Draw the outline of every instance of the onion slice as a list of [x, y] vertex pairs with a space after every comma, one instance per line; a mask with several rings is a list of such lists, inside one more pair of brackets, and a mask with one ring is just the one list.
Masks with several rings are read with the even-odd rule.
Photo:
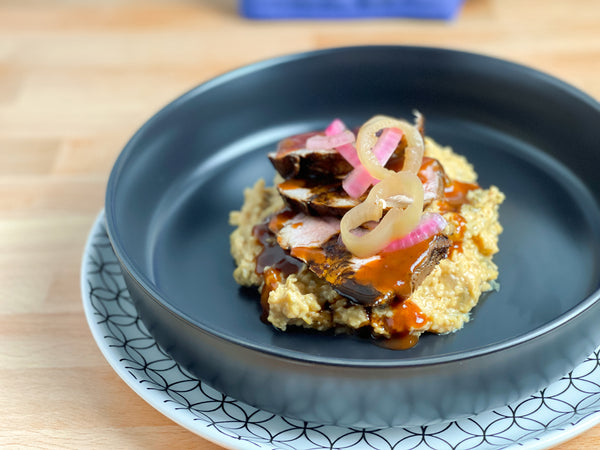
[[[365, 167], [359, 161], [359, 165], [355, 167], [353, 171], [348, 174], [342, 183], [343, 188], [350, 197], [355, 198], [361, 197], [372, 184], [376, 184], [379, 180], [371, 176]], [[373, 148], [373, 152], [379, 163], [384, 166], [396, 149], [402, 138], [403, 132], [396, 128], [385, 128]]]
[[408, 145], [405, 150], [405, 154], [404, 165], [402, 170], [416, 174], [421, 166], [424, 149], [424, 141], [418, 130], [412, 125], [405, 121], [399, 120], [391, 117], [378, 115], [373, 117], [361, 127], [356, 138], [356, 146], [359, 159], [373, 177], [381, 180], [395, 172], [386, 168], [380, 164], [374, 152], [378, 138], [377, 133], [384, 128], [398, 128], [403, 131], [406, 136]]
[[362, 165], [358, 157], [357, 151], [353, 144], [346, 144], [335, 148], [341, 154], [343, 158], [355, 168], [362, 167]]
[[[347, 212], [341, 219], [340, 226], [342, 240], [349, 251], [358, 257], [368, 257], [376, 254], [388, 246], [390, 242], [403, 237], [410, 233], [418, 224], [422, 215], [423, 203], [423, 187], [421, 182], [415, 174], [407, 172], [394, 172], [372, 188], [365, 200]], [[414, 199], [406, 208], [392, 208], [383, 216], [385, 204], [385, 199], [399, 194]], [[358, 234], [352, 231], [371, 221], [379, 221], [375, 228], [365, 233]]]
[[447, 226], [447, 222], [439, 213], [424, 213], [417, 227], [401, 238], [394, 240], [383, 249], [384, 252], [388, 252], [405, 249], [428, 239], [442, 231]]
[[342, 186], [345, 192], [352, 198], [356, 199], [363, 195], [372, 184], [376, 184], [380, 180], [373, 178], [363, 166], [358, 166], [345, 177], [342, 182]]
[[403, 134], [402, 130], [393, 127], [383, 129], [383, 130], [372, 150], [378, 162], [383, 166], [385, 165], [398, 146], [402, 138]]
[[353, 143], [355, 142], [355, 138], [354, 134], [349, 130], [344, 130], [339, 133], [328, 136], [319, 135], [311, 136], [306, 142], [306, 146], [307, 150], [318, 150], [333, 149], [340, 146]]
[[347, 129], [347, 128], [343, 121], [341, 121], [338, 117], [331, 122], [325, 130], [325, 132], [324, 132], [326, 136], [330, 136], [341, 133], [343, 131]]
[[[353, 168], [361, 166], [361, 164], [355, 147], [352, 143], [348, 143], [334, 148], [345, 158], [347, 162], [351, 164]], [[336, 118], [327, 127], [324, 132], [326, 136], [332, 136], [341, 133], [348, 129], [342, 120]]]

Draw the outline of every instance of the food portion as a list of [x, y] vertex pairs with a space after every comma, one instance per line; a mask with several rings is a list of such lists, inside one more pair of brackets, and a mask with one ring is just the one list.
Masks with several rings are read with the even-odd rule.
[[283, 331], [294, 326], [324, 331], [357, 332], [371, 336], [394, 348], [408, 348], [416, 344], [422, 332], [449, 333], [460, 329], [469, 319], [469, 314], [484, 292], [495, 288], [499, 270], [492, 260], [502, 228], [498, 219], [498, 209], [505, 196], [494, 186], [484, 190], [477, 183], [477, 174], [466, 158], [424, 136], [424, 117], [417, 113], [415, 124], [385, 116], [375, 116], [356, 130], [350, 130], [337, 118], [324, 131], [301, 134], [284, 139], [268, 157], [277, 172], [273, 187], [260, 180], [246, 191], [242, 209], [231, 213], [230, 221], [236, 228], [231, 235], [231, 252], [236, 264], [233, 276], [241, 286], [255, 286], [259, 289], [264, 320]]

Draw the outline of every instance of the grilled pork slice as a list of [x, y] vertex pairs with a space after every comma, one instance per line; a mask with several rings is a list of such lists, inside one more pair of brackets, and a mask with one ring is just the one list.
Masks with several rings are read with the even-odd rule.
[[315, 217], [306, 215], [302, 213], [296, 214], [287, 210], [271, 218], [269, 225], [269, 229], [276, 234], [278, 244], [284, 249], [289, 250], [292, 246], [303, 247], [319, 247], [336, 235], [340, 233], [340, 221], [332, 217]]
[[314, 150], [306, 150], [306, 143], [307, 139], [318, 134], [314, 132], [310, 132], [289, 137], [281, 141], [278, 146], [277, 151], [268, 153], [268, 157], [278, 173], [287, 179], [292, 178], [322, 177], [331, 178], [343, 176], [353, 168], [344, 158], [341, 154], [334, 149]]
[[[295, 178], [305, 179], [310, 178], [321, 179], [341, 179], [354, 168], [336, 149], [328, 149], [308, 150], [305, 143], [309, 138], [318, 134], [313, 132], [296, 135], [281, 141], [278, 146], [277, 151], [267, 154], [275, 169], [286, 179]], [[404, 151], [407, 145], [407, 138], [403, 136], [396, 150], [390, 158], [388, 166], [402, 164]]]
[[339, 237], [339, 222], [333, 218], [312, 217], [304, 214], [293, 214], [289, 210], [272, 218], [269, 228], [276, 234], [278, 244], [292, 256], [304, 262], [311, 271], [331, 284], [335, 290], [355, 303], [370, 306], [387, 304], [397, 297], [406, 298], [413, 292], [441, 260], [447, 257], [451, 241], [445, 235], [437, 235], [406, 249], [390, 252], [384, 252], [368, 258], [358, 258], [348, 252]]
[[277, 190], [286, 203], [292, 209], [307, 214], [319, 216], [331, 216], [340, 218], [349, 210], [360, 203], [363, 199], [354, 199], [347, 194], [342, 187], [341, 182], [331, 182], [326, 184], [318, 183], [313, 180], [299, 179], [289, 179], [277, 185]]
[[[318, 177], [339, 178], [344, 176], [353, 169], [352, 165], [346, 161], [340, 153], [334, 149], [306, 150], [306, 141], [311, 137], [323, 133], [315, 132], [308, 132], [289, 137], [280, 141], [276, 151], [268, 154], [269, 159], [277, 171], [285, 178], [297, 178]], [[390, 160], [401, 159], [407, 144], [406, 138], [404, 136]], [[425, 117], [421, 114], [415, 111], [415, 125], [424, 138]]]

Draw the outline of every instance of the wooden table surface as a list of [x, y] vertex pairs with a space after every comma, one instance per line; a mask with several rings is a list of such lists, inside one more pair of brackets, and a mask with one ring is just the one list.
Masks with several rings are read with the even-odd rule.
[[[79, 268], [86, 235], [103, 204], [104, 190], [112, 164], [129, 136], [157, 109], [186, 90], [222, 72], [258, 60], [287, 53], [336, 46], [383, 43], [427, 45], [468, 50], [505, 58], [546, 71], [600, 99], [600, 2], [596, 0], [467, 0], [459, 16], [452, 22], [401, 20], [262, 22], [245, 20], [237, 15], [235, 1], [203, 0], [94, 0], [80, 1], [2, 0], [0, 8], [0, 344], [0, 446], [82, 448], [220, 448], [168, 420], [135, 394], [113, 371], [99, 351], [85, 321], [79, 287]], [[561, 449], [600, 449], [600, 425], [557, 447]]]

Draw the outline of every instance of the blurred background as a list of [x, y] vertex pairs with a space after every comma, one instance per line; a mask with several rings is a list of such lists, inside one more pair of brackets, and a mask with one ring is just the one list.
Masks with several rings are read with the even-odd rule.
[[[458, 49], [487, 54], [531, 66], [562, 79], [600, 99], [600, 2], [596, 0], [463, 0], [346, 1], [174, 0], [0, 0], [0, 342], [0, 445], [78, 448], [219, 448], [166, 419], [129, 389], [104, 360], [85, 323], [79, 288], [79, 266], [87, 233], [104, 203], [104, 190], [112, 165], [128, 138], [158, 109], [187, 90], [223, 72], [269, 57], [330, 47], [372, 44], [420, 45]], [[558, 448], [600, 448], [599, 426]]]

